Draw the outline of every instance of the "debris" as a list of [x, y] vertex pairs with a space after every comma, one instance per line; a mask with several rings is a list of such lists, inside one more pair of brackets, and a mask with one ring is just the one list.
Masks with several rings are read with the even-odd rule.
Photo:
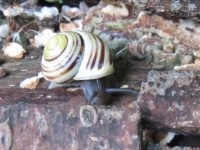
[[2, 67], [0, 67], [0, 78], [2, 78], [6, 76], [7, 74], [6, 70]]
[[0, 123], [0, 140], [1, 138], [0, 143], [0, 149], [3, 150], [9, 150], [11, 146], [12, 140], [12, 135], [10, 127], [6, 122], [2, 122], [4, 123]]
[[29, 78], [28, 78], [24, 80], [20, 83], [20, 87], [22, 88], [31, 89], [35, 89], [37, 86], [39, 82], [39, 79], [41, 79], [37, 76]]
[[80, 117], [81, 123], [84, 125], [82, 126], [88, 127], [92, 127], [90, 126], [95, 125], [98, 120], [98, 115], [96, 110], [93, 106], [87, 105], [86, 106], [82, 106], [80, 109]]
[[10, 43], [5, 44], [3, 48], [2, 49], [3, 52], [5, 56], [9, 56], [7, 57], [19, 59], [23, 58], [24, 54], [25, 53], [26, 53], [25, 49], [19, 44], [14, 42], [10, 42]]

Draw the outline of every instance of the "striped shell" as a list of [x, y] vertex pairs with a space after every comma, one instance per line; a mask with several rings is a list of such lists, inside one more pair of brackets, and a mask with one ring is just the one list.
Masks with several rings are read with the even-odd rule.
[[114, 72], [112, 59], [111, 54], [108, 48], [99, 37], [95, 35], [85, 31], [67, 31], [69, 32], [64, 32], [56, 35], [51, 38], [48, 42], [44, 48], [42, 59], [42, 68], [45, 79], [55, 83], [60, 83], [69, 82], [73, 80], [82, 80], [97, 79], [111, 74]]

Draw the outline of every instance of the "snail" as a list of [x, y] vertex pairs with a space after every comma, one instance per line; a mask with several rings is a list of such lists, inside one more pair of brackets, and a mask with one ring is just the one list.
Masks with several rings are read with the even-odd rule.
[[70, 31], [59, 33], [53, 36], [47, 43], [44, 48], [41, 64], [42, 68], [43, 75], [45, 79], [53, 83], [58, 85], [62, 85], [70, 82], [74, 80], [81, 80], [80, 87], [81, 87], [86, 98], [90, 104], [104, 104], [106, 105], [112, 103], [112, 97], [110, 93], [120, 92], [124, 92], [137, 93], [136, 91], [128, 89], [121, 89], [116, 86], [118, 85], [113, 85], [113, 83], [116, 83], [115, 79], [112, 75], [114, 71], [113, 64], [112, 55], [109, 49], [97, 35], [84, 31], [79, 30], [75, 31]]

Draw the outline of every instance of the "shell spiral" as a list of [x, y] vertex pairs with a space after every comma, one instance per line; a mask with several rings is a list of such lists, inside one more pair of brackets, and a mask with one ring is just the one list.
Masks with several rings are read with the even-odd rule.
[[88, 32], [84, 31], [70, 31], [66, 32], [60, 33], [52, 37], [48, 42], [44, 48], [42, 59], [42, 69], [45, 79], [52, 82], [56, 83], [60, 83], [69, 82], [73, 80], [83, 80], [96, 79], [112, 74], [114, 71], [113, 67], [113, 63], [110, 50], [109, 49], [98, 36]]

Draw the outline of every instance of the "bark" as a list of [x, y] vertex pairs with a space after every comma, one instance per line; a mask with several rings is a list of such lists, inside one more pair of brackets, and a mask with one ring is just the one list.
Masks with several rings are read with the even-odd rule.
[[[1, 141], [2, 142], [0, 146], [9, 147], [12, 149], [32, 149], [47, 149], [51, 150], [60, 149], [82, 149], [84, 146], [84, 149], [114, 149], [112, 150], [121, 149], [132, 149], [134, 148], [139, 149], [140, 145], [137, 126], [139, 122], [139, 115], [138, 108], [136, 103], [132, 105], [132, 108], [124, 107], [96, 107], [78, 104], [69, 104], [66, 102], [60, 102], [56, 101], [48, 104], [36, 104], [24, 102], [19, 102], [14, 105], [1, 105], [0, 110], [0, 122], [1, 120], [0, 129], [0, 133], [3, 132], [0, 139], [7, 139], [5, 142]], [[11, 130], [13, 134], [9, 134]], [[84, 99], [82, 96], [80, 100]], [[73, 98], [69, 99], [73, 101]]]
[[[8, 73], [8, 75], [0, 80], [0, 136], [2, 140], [0, 143], [0, 148], [9, 149], [47, 149], [51, 150], [60, 149], [85, 149], [111, 149], [115, 150], [130, 149], [139, 149], [141, 142], [139, 132], [140, 111], [136, 102], [136, 96], [131, 96], [123, 95], [114, 98], [119, 101], [114, 102], [113, 106], [89, 106], [81, 90], [72, 88], [60, 88], [49, 90], [48, 87], [49, 82], [48, 82], [41, 78], [39, 85], [33, 90], [19, 88], [20, 82], [25, 79], [37, 75], [41, 70], [40, 64], [41, 58], [41, 49], [31, 49], [23, 60], [9, 60], [8, 58], [2, 57], [2, 65]], [[124, 65], [118, 65], [123, 70]], [[115, 74], [119, 74], [117, 70]], [[140, 84], [136, 82], [135, 84]]]
[[174, 147], [172, 148], [171, 146], [171, 148], [167, 146], [160, 145], [156, 144], [150, 144], [148, 148], [146, 149], [149, 150], [199, 150], [199, 148], [195, 148], [185, 147]]
[[153, 12], [155, 12], [162, 15], [167, 17], [184, 18], [189, 18], [197, 22], [200, 22], [199, 14], [200, 10], [200, 2], [197, 0], [176, 1], [162, 0], [146, 0], [148, 1], [140, 0], [120, 0], [123, 2], [135, 5], [138, 8], [144, 9]]
[[148, 125], [146, 124], [147, 127], [155, 127], [156, 123], [156, 129], [161, 129], [170, 130], [178, 133], [187, 134], [194, 134], [192, 135], [200, 134], [200, 130], [199, 126], [200, 120], [199, 112], [200, 108], [199, 101], [199, 74], [195, 72], [191, 71], [185, 72], [187, 71], [178, 72], [174, 71], [160, 72], [154, 71], [150, 71], [148, 75], [148, 79], [142, 83], [140, 93], [138, 99], [139, 106], [141, 110], [143, 118], [148, 121]]

